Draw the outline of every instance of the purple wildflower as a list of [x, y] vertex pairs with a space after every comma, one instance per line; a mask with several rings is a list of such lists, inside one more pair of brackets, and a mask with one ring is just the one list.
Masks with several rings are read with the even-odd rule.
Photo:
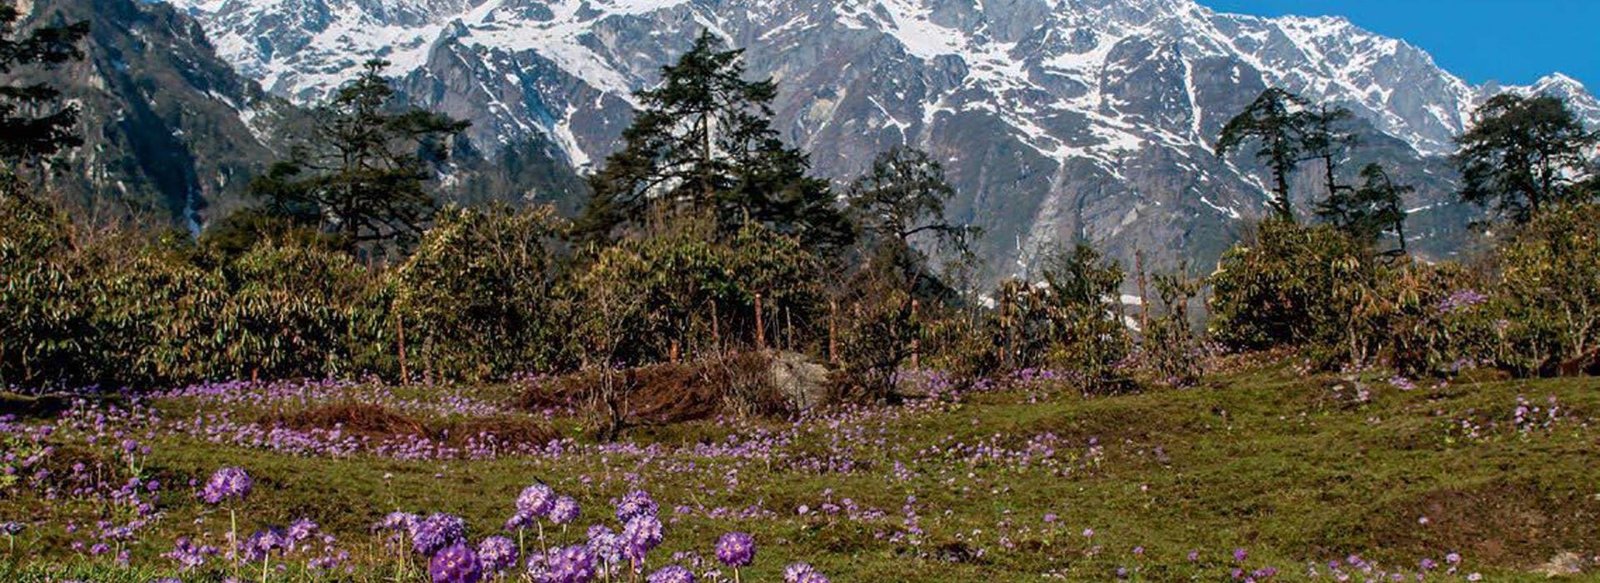
[[595, 557], [586, 546], [574, 545], [553, 552], [548, 558], [549, 571], [548, 580], [554, 583], [587, 583], [595, 578], [596, 572]]
[[537, 552], [532, 552], [527, 557], [525, 563], [525, 569], [528, 579], [536, 583], [543, 583], [549, 580], [549, 567], [546, 554]]
[[375, 527], [377, 530], [410, 532], [414, 529], [420, 518], [415, 514], [400, 512], [391, 512], [381, 521]]
[[462, 541], [465, 537], [465, 522], [460, 518], [452, 515], [441, 513], [436, 513], [416, 522], [410, 532], [415, 551], [425, 556], [430, 556], [443, 548]]
[[548, 515], [552, 523], [560, 525], [569, 524], [578, 518], [580, 514], [580, 507], [576, 500], [567, 496], [562, 496], [552, 501]]
[[736, 568], [750, 565], [753, 561], [756, 551], [754, 539], [749, 534], [740, 532], [730, 532], [722, 536], [715, 546], [715, 554], [719, 561], [728, 566]]
[[663, 538], [662, 526], [659, 520], [653, 515], [638, 515], [628, 521], [624, 528], [621, 536], [622, 542], [622, 552], [625, 557], [635, 562], [642, 562], [646, 554], [660, 544]]
[[550, 510], [556, 496], [552, 488], [542, 483], [536, 483], [523, 490], [516, 500], [515, 506], [519, 513], [525, 513], [536, 517], [546, 515]]
[[518, 552], [516, 543], [505, 537], [499, 536], [491, 536], [480, 542], [477, 551], [478, 557], [483, 567], [486, 572], [495, 573], [502, 572], [517, 564]]
[[804, 563], [794, 563], [785, 568], [784, 573], [784, 579], [785, 583], [829, 583], [827, 578], [808, 564]]
[[598, 559], [609, 564], [617, 564], [622, 561], [623, 550], [622, 539], [616, 533], [601, 525], [595, 525], [590, 527], [587, 534], [588, 538], [587, 546]]
[[264, 560], [274, 551], [284, 549], [287, 544], [287, 537], [281, 529], [272, 528], [259, 531], [251, 535], [240, 550], [245, 559], [252, 562], [259, 562]]
[[620, 500], [616, 501], [616, 515], [620, 522], [627, 523], [633, 518], [642, 515], [657, 516], [659, 512], [659, 506], [645, 491], [635, 490], [624, 495]]
[[441, 550], [433, 556], [429, 564], [429, 574], [433, 583], [476, 583], [481, 579], [483, 569], [477, 554], [468, 546], [460, 542], [456, 543]]
[[249, 475], [242, 468], [234, 467], [226, 467], [216, 471], [206, 483], [200, 494], [201, 499], [208, 504], [215, 505], [230, 499], [241, 499], [248, 495], [252, 489], [253, 482]]
[[316, 523], [308, 519], [302, 518], [292, 523], [287, 530], [286, 537], [288, 545], [292, 547], [309, 539], [316, 534], [319, 528]]
[[207, 559], [218, 554], [218, 549], [211, 546], [197, 545], [189, 537], [181, 537], [176, 541], [175, 548], [170, 552], [162, 555], [179, 563], [180, 570], [187, 571], [203, 566]]
[[534, 526], [537, 519], [535, 515], [529, 512], [519, 510], [508, 519], [504, 527], [506, 531], [515, 531], [525, 529]]
[[647, 579], [647, 583], [694, 583], [695, 577], [691, 571], [681, 566], [675, 565], [671, 565], [661, 568], [650, 575]]

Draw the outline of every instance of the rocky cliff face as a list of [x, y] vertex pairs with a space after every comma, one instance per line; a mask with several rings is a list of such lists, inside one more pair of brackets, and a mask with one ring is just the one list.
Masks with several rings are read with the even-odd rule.
[[64, 161], [44, 177], [48, 187], [94, 211], [120, 214], [130, 212], [169, 216], [188, 228], [197, 229], [211, 216], [225, 211], [237, 199], [253, 173], [270, 163], [271, 152], [264, 135], [295, 108], [286, 101], [271, 96], [253, 82], [238, 76], [230, 65], [214, 54], [199, 24], [169, 6], [122, 0], [45, 0], [33, 5], [32, 21], [90, 21], [92, 34], [85, 44], [86, 59], [54, 71], [25, 73], [45, 78], [81, 107], [85, 146], [68, 153]]
[[[778, 123], [789, 139], [811, 151], [818, 171], [843, 180], [859, 172], [875, 152], [898, 142], [915, 144], [945, 160], [962, 196], [950, 212], [987, 230], [983, 251], [1002, 272], [1026, 268], [1045, 246], [1076, 237], [1099, 242], [1123, 258], [1142, 248], [1168, 264], [1183, 258], [1211, 261], [1237, 236], [1243, 219], [1261, 215], [1266, 195], [1259, 167], [1216, 159], [1209, 151], [1219, 127], [1266, 86], [1280, 86], [1317, 100], [1351, 107], [1366, 125], [1363, 143], [1345, 166], [1351, 176], [1365, 161], [1386, 161], [1419, 186], [1411, 230], [1421, 238], [1416, 247], [1442, 255], [1460, 246], [1471, 210], [1447, 202], [1453, 179], [1443, 159], [1477, 103], [1498, 90], [1561, 93], [1600, 126], [1600, 105], [1576, 82], [1556, 75], [1528, 88], [1474, 87], [1438, 68], [1426, 53], [1399, 40], [1372, 35], [1339, 18], [1260, 18], [1217, 13], [1188, 0], [203, 0], [173, 0], [202, 22], [223, 57], [273, 92], [303, 101], [322, 97], [370, 57], [390, 59], [406, 93], [419, 103], [473, 121], [472, 141], [485, 150], [533, 148], [577, 169], [591, 169], [613, 149], [632, 112], [631, 91], [652, 84], [659, 68], [684, 50], [700, 30], [709, 29], [747, 50], [751, 73], [779, 79]], [[1297, 179], [1299, 204], [1321, 196], [1309, 166]]]
[[[194, 231], [249, 202], [244, 198], [249, 181], [287, 151], [288, 142], [307, 122], [306, 110], [265, 90], [254, 80], [241, 75], [225, 54], [220, 56], [197, 21], [171, 5], [130, 0], [43, 0], [30, 7], [29, 23], [90, 21], [91, 35], [83, 45], [87, 58], [56, 70], [23, 72], [20, 77], [46, 81], [62, 90], [64, 98], [80, 106], [85, 144], [34, 178], [78, 207], [103, 216], [129, 214], [170, 218], [176, 225]], [[465, 140], [442, 181], [445, 200], [459, 202], [513, 199], [556, 203], [567, 210], [577, 209], [584, 187], [559, 148], [542, 134], [531, 133], [485, 144]]]

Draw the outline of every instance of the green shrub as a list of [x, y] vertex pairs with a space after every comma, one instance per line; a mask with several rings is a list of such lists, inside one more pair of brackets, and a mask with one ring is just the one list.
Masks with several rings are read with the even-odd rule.
[[[820, 263], [794, 239], [750, 223], [725, 243], [713, 236], [714, 225], [707, 219], [680, 219], [646, 236], [626, 238], [598, 253], [571, 282], [572, 309], [582, 312], [614, 291], [637, 303], [637, 317], [623, 319], [625, 341], [611, 357], [618, 364], [634, 365], [669, 360], [675, 352], [681, 359], [735, 345], [802, 346], [811, 343], [825, 316]], [[757, 295], [761, 298], [761, 326], [757, 325]], [[766, 336], [757, 341], [758, 327]]]
[[1149, 321], [1149, 328], [1143, 331], [1143, 340], [1141, 344], [1142, 363], [1150, 369], [1161, 382], [1174, 387], [1187, 387], [1198, 383], [1204, 371], [1205, 351], [1201, 339], [1195, 332], [1189, 317], [1189, 306], [1202, 288], [1204, 281], [1181, 271], [1174, 273], [1161, 273], [1154, 276], [1154, 285], [1161, 302], [1162, 313]]
[[858, 282], [855, 292], [841, 307], [842, 326], [839, 331], [839, 368], [834, 379], [834, 398], [847, 401], [898, 402], [899, 396], [895, 389], [899, 374], [914, 354], [923, 335], [923, 328], [911, 295], [900, 286], [875, 278], [868, 282]]
[[218, 320], [217, 334], [220, 339], [220, 360], [207, 378], [279, 378], [324, 377], [351, 373], [348, 337], [351, 328], [352, 312], [362, 292], [365, 270], [346, 254], [318, 245], [264, 240], [242, 255], [227, 262], [223, 268], [230, 290]]
[[[92, 315], [99, 379], [142, 386], [179, 384], [226, 376], [225, 344], [232, 339], [224, 331], [222, 319], [230, 299], [230, 290], [222, 270], [197, 263], [193, 248], [170, 241], [120, 241], [104, 247], [93, 284], [94, 309]], [[131, 255], [115, 251], [121, 243], [128, 243], [134, 251]]]
[[[441, 378], [479, 380], [505, 377], [518, 372], [553, 369], [563, 357], [559, 341], [566, 331], [553, 296], [562, 261], [558, 240], [567, 227], [550, 208], [515, 210], [505, 205], [480, 209], [448, 209], [438, 214], [436, 224], [425, 233], [418, 247], [406, 261], [387, 274], [387, 288], [376, 293], [393, 299], [389, 312], [360, 323], [370, 336], [383, 339], [367, 349], [394, 354], [397, 365], [400, 326], [404, 328], [409, 364], [417, 365], [414, 371], [431, 373]], [[383, 309], [380, 301], [368, 309]]]
[[1264, 349], [1282, 346], [1335, 346], [1347, 343], [1352, 315], [1363, 304], [1375, 301], [1368, 294], [1377, 276], [1378, 264], [1367, 247], [1329, 226], [1304, 227], [1287, 221], [1269, 220], [1262, 222], [1254, 242], [1241, 244], [1226, 252], [1210, 282], [1212, 286], [1210, 332], [1216, 340], [1233, 349]]
[[1600, 204], [1586, 204], [1547, 210], [1522, 227], [1495, 255], [1500, 280], [1493, 294], [1491, 309], [1496, 315], [1497, 336], [1501, 344], [1494, 351], [1498, 365], [1521, 375], [1546, 375], [1592, 368], [1600, 359]]
[[1380, 288], [1385, 310], [1380, 320], [1381, 325], [1364, 331], [1365, 336], [1382, 342], [1382, 350], [1397, 373], [1408, 377], [1449, 376], [1468, 366], [1484, 361], [1494, 340], [1486, 297], [1479, 293], [1473, 277], [1459, 265], [1450, 263], [1432, 265], [1407, 259], [1394, 266]]
[[20, 183], [9, 175], [0, 178], [0, 385], [36, 386], [46, 384], [83, 382], [91, 350], [90, 302], [86, 301], [83, 277], [75, 262], [77, 252], [70, 238], [70, 224], [64, 215], [27, 194]]
[[1045, 282], [1050, 349], [1048, 360], [1050, 365], [1072, 371], [1081, 389], [1090, 392], [1110, 392], [1125, 387], [1127, 380], [1117, 366], [1127, 355], [1130, 344], [1127, 326], [1122, 317], [1119, 295], [1124, 278], [1123, 270], [1117, 262], [1104, 259], [1100, 252], [1085, 244], [1078, 244], [1070, 251], [1058, 251], [1046, 258], [1042, 272]]

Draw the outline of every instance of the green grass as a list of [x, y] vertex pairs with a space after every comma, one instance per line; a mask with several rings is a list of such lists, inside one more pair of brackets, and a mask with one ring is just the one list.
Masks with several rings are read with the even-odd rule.
[[[1464, 572], [1481, 571], [1489, 581], [1542, 580], [1538, 567], [1564, 551], [1592, 558], [1600, 549], [1599, 382], [1593, 379], [1461, 383], [1403, 391], [1369, 378], [1370, 400], [1359, 401], [1349, 380], [1274, 367], [1215, 378], [1198, 388], [1089, 399], [1037, 387], [974, 395], [962, 403], [867, 417], [856, 432], [808, 421], [773, 462], [697, 455], [683, 448], [749, 434], [754, 427], [707, 422], [637, 430], [628, 439], [674, 451], [658, 457], [619, 453], [568, 459], [518, 458], [489, 461], [415, 461], [301, 458], [178, 436], [160, 437], [146, 468], [170, 486], [163, 523], [132, 548], [138, 572], [101, 566], [86, 578], [143, 582], [170, 564], [158, 557], [176, 536], [219, 536], [228, 517], [195, 504], [185, 483], [224, 465], [244, 466], [259, 480], [256, 492], [241, 509], [242, 531], [307, 516], [337, 536], [361, 566], [354, 579], [382, 580], [386, 553], [369, 527], [390, 510], [454, 512], [466, 517], [478, 538], [499, 530], [518, 491], [537, 477], [581, 501], [583, 524], [611, 520], [609, 503], [636, 479], [661, 502], [665, 518], [678, 506], [737, 509], [758, 506], [773, 517], [743, 519], [692, 514], [670, 520], [658, 563], [678, 550], [708, 556], [715, 537], [731, 529], [756, 535], [760, 554], [744, 581], [777, 581], [789, 561], [808, 561], [838, 581], [1037, 581], [1050, 572], [1065, 580], [1108, 581], [1121, 566], [1136, 580], [1226, 580], [1233, 548], [1249, 549], [1249, 566], [1276, 565], [1280, 580], [1302, 580], [1306, 567], [1353, 554], [1414, 572], [1418, 561], [1460, 551]], [[0, 499], [0, 517], [54, 520], [22, 534], [0, 580], [66, 578], [59, 568], [86, 568], [59, 527], [69, 516], [82, 521], [98, 510], [72, 501], [49, 504], [23, 495]], [[1015, 450], [1044, 435], [1056, 436], [1050, 465], [1019, 466], [923, 452], [932, 445], [988, 443]], [[1510, 426], [1519, 394], [1541, 405], [1553, 395], [1564, 414], [1549, 427], [1522, 432]], [[819, 508], [827, 491], [887, 515], [866, 520], [796, 515], [799, 505]], [[848, 473], [802, 471], [795, 461], [843, 452], [862, 468]], [[925, 534], [917, 544], [886, 539], [904, 527], [900, 510], [911, 495]], [[1467, 438], [1459, 428], [1463, 419], [1484, 426], [1477, 438]], [[568, 544], [583, 536], [577, 530], [546, 533]], [[897, 461], [916, 474], [904, 481], [895, 475]], [[780, 432], [788, 423], [764, 422], [753, 426]], [[161, 404], [187, 413], [194, 403]], [[503, 388], [494, 388], [493, 399], [512, 398]], [[1184, 558], [1193, 549], [1202, 553], [1197, 564]]]

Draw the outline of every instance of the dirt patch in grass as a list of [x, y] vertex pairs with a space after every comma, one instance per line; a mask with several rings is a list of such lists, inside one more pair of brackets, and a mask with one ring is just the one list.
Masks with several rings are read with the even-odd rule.
[[317, 406], [299, 411], [275, 414], [264, 420], [265, 425], [279, 425], [299, 431], [340, 429], [344, 432], [376, 437], [403, 435], [422, 435], [427, 433], [426, 427], [421, 423], [382, 405], [353, 402], [342, 402]]
[[[756, 353], [741, 353], [723, 357], [685, 363], [664, 363], [614, 372], [610, 380], [626, 394], [625, 420], [632, 425], [659, 425], [705, 420], [724, 414], [747, 415], [781, 415], [790, 412], [789, 402], [771, 383], [770, 357]], [[588, 371], [540, 383], [525, 390], [518, 401], [519, 407], [531, 411], [567, 408], [583, 410], [588, 406], [589, 396], [597, 393], [605, 380], [598, 371]]]
[[505, 416], [501, 417], [463, 419], [441, 423], [429, 428], [429, 432], [434, 438], [454, 447], [464, 447], [472, 440], [484, 434], [493, 435], [501, 444], [545, 444], [559, 437], [558, 433], [549, 426], [529, 418]]
[[1468, 488], [1454, 488], [1431, 492], [1400, 504], [1392, 511], [1377, 514], [1382, 522], [1374, 528], [1375, 543], [1384, 548], [1413, 548], [1420, 553], [1444, 553], [1455, 549], [1477, 562], [1532, 568], [1559, 553], [1569, 551], [1592, 552], [1600, 545], [1600, 504], [1591, 493], [1551, 491], [1535, 482], [1513, 482], [1501, 481]]

